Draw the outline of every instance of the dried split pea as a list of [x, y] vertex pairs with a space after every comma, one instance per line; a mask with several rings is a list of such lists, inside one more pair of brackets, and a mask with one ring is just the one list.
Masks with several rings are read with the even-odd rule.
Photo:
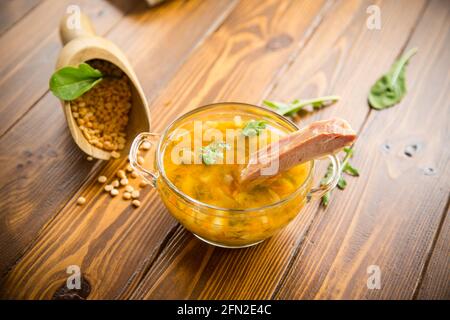
[[87, 161], [93, 161], [93, 157], [89, 156], [85, 159], [87, 159]]
[[144, 188], [150, 184], [145, 181], [143, 179], [141, 182], [140, 180], [139, 187]]
[[113, 188], [115, 188], [111, 185], [106, 185], [104, 188], [105, 191], [108, 192], [112, 191]]
[[137, 172], [133, 171], [134, 172], [131, 172], [130, 176], [135, 179], [135, 178], [139, 177], [138, 176]]
[[123, 199], [127, 200], [131, 199], [131, 193], [127, 192], [126, 192], [124, 193], [123, 194]]
[[118, 178], [122, 179], [126, 178], [126, 175], [124, 170], [119, 170], [116, 175], [117, 175]]
[[79, 197], [77, 200], [77, 204], [79, 205], [83, 205], [86, 201], [87, 200], [83, 197]]
[[120, 153], [115, 151], [112, 151], [111, 153], [111, 157], [115, 158], [116, 159], [120, 158]]
[[129, 165], [127, 165], [125, 170], [130, 173], [133, 172], [133, 167], [132, 169], [131, 165], [127, 164]]
[[127, 185], [129, 182], [127, 178], [123, 178], [120, 180], [120, 184], [123, 186]]
[[145, 141], [141, 144], [140, 148], [143, 150], [149, 150], [151, 147], [151, 143], [147, 141]]
[[99, 83], [91, 89], [75, 100], [71, 101], [71, 112], [79, 127], [85, 137], [89, 143], [101, 149], [111, 153], [112, 158], [120, 157], [119, 151], [125, 148], [126, 140], [126, 129], [128, 122], [128, 115], [132, 105], [132, 100], [131, 83], [126, 74], [113, 64], [103, 60], [92, 60], [87, 62], [94, 68], [100, 70], [106, 77]]
[[133, 200], [132, 203], [133, 206], [138, 207], [139, 207], [141, 203], [140, 202], [139, 200]]
[[115, 180], [110, 184], [115, 188], [119, 187], [120, 183], [119, 180]]
[[101, 183], [105, 183], [107, 181], [107, 177], [105, 176], [99, 176], [98, 178], [98, 182]]
[[118, 190], [113, 188], [110, 192], [110, 195], [113, 196], [113, 197], [118, 195], [119, 193], [119, 191]]
[[140, 192], [138, 190], [134, 190], [131, 194], [131, 197], [134, 199], [138, 198], [140, 196]]
[[134, 189], [131, 185], [127, 185], [125, 188], [125, 191], [129, 193], [133, 192], [134, 190]]

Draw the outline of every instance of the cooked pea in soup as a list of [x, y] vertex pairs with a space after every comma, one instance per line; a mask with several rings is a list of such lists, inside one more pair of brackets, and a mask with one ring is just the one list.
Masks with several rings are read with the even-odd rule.
[[160, 192], [163, 200], [169, 209], [184, 225], [188, 229], [201, 238], [217, 245], [228, 246], [243, 246], [256, 243], [268, 237], [295, 217], [305, 202], [306, 195], [310, 188], [310, 177], [311, 163], [302, 164], [258, 182], [241, 185], [239, 177], [242, 170], [248, 162], [249, 155], [264, 146], [295, 130], [272, 116], [248, 112], [230, 107], [230, 109], [224, 108], [223, 112], [205, 112], [192, 119], [185, 119], [170, 132], [161, 147], [163, 168], [167, 178], [180, 193], [207, 205], [201, 205], [182, 197], [175, 197], [163, 180], [158, 180]]

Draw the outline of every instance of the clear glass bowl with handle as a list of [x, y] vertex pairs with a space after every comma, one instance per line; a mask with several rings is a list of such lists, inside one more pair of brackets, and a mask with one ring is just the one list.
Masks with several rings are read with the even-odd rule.
[[[338, 158], [334, 155], [327, 156], [332, 165], [332, 174], [328, 183], [313, 187], [317, 159], [309, 163], [309, 170], [304, 181], [297, 189], [281, 200], [260, 207], [240, 209], [221, 207], [202, 202], [186, 194], [181, 190], [169, 179], [165, 170], [163, 157], [165, 148], [172, 133], [183, 124], [197, 120], [220, 114], [247, 115], [257, 118], [262, 118], [275, 123], [288, 133], [299, 129], [296, 124], [284, 117], [266, 108], [240, 103], [217, 103], [195, 109], [178, 118], [169, 125], [162, 134], [145, 132], [138, 135], [133, 141], [129, 156], [131, 167], [146, 181], [156, 188], [163, 202], [171, 214], [188, 230], [201, 240], [213, 245], [229, 248], [240, 248], [255, 245], [265, 240], [284, 227], [297, 216], [306, 203], [311, 199], [320, 199], [321, 196], [335, 187], [338, 181], [340, 163]], [[145, 142], [151, 145], [150, 151], [154, 159], [152, 168], [143, 167], [138, 161], [140, 146]]]

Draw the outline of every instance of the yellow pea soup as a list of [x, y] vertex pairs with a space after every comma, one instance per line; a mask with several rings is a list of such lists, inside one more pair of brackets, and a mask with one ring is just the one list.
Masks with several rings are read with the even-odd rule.
[[[243, 185], [239, 183], [239, 176], [251, 153], [264, 146], [295, 130], [280, 123], [277, 119], [244, 112], [216, 112], [204, 114], [194, 119], [188, 119], [177, 126], [162, 145], [162, 162], [166, 176], [173, 185], [169, 186], [163, 179], [158, 179], [159, 190], [163, 201], [174, 216], [189, 230], [202, 239], [214, 244], [229, 247], [240, 247], [255, 244], [270, 236], [294, 218], [306, 202], [306, 196], [311, 187], [310, 174], [312, 163], [301, 164], [255, 184]], [[245, 130], [250, 121], [264, 121], [264, 128], [259, 128], [258, 133], [246, 137]], [[214, 163], [207, 163], [212, 159], [204, 156], [209, 147], [222, 143], [222, 147], [216, 147], [219, 157], [213, 157]], [[191, 201], [186, 197], [181, 197], [172, 191], [174, 186], [179, 192], [197, 201]]]

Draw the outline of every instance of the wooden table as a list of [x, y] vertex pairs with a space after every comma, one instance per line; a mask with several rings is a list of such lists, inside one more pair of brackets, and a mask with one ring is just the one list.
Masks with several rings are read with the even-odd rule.
[[[79, 265], [84, 281], [81, 296], [90, 299], [231, 299], [450, 299], [449, 139], [450, 63], [450, 4], [448, 0], [360, 0], [323, 1], [319, 0], [208, 0], [175, 1], [150, 9], [140, 0], [57, 1], [18, 0], [1, 2], [0, 37], [0, 273], [2, 298], [50, 299], [65, 286], [68, 266]], [[204, 244], [182, 228], [167, 212], [154, 190], [147, 188], [141, 197], [143, 205], [137, 210], [121, 199], [111, 199], [95, 180], [100, 174], [111, 176], [126, 160], [90, 162], [71, 140], [59, 102], [48, 90], [48, 82], [61, 46], [57, 32], [57, 23], [69, 4], [77, 3], [93, 20], [99, 34], [106, 36], [124, 50], [135, 68], [149, 101], [154, 131], [160, 131], [174, 118], [198, 106], [219, 101], [238, 101], [259, 104], [266, 98], [285, 101], [328, 94], [342, 95], [339, 104], [302, 117], [304, 123], [333, 116], [345, 117], [360, 134], [353, 163], [360, 169], [361, 178], [350, 178], [346, 191], [334, 191], [330, 206], [325, 210], [313, 202], [285, 229], [269, 240], [255, 247], [238, 250], [226, 250]], [[403, 51], [416, 46], [420, 49], [407, 69], [408, 94], [398, 106], [382, 111], [370, 110], [366, 101], [369, 87]], [[374, 3], [381, 9], [381, 30], [370, 30], [366, 25], [368, 7]], [[368, 288], [367, 280], [380, 270], [381, 289]], [[88, 200], [84, 206], [76, 206], [76, 200], [81, 194]]]

